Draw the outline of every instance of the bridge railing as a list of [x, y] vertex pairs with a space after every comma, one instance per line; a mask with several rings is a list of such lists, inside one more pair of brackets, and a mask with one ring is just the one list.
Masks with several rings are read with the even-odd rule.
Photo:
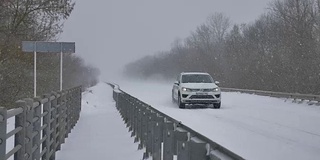
[[[71, 89], [59, 92], [54, 92], [50, 94], [46, 94], [41, 97], [23, 99], [16, 102], [16, 108], [9, 110], [0, 107], [0, 160], [7, 160], [13, 156], [14, 160], [39, 160], [40, 158], [43, 160], [54, 160], [56, 151], [61, 150], [61, 144], [63, 144], [71, 131], [79, 119], [81, 107], [81, 87], [76, 87]], [[7, 123], [10, 118], [15, 118], [15, 125], [13, 130], [7, 131], [8, 127]], [[11, 150], [7, 150], [7, 141], [10, 137], [14, 138], [14, 146]]]
[[179, 160], [212, 160], [227, 159], [242, 160], [242, 157], [215, 142], [206, 137], [175, 119], [163, 113], [149, 105], [130, 95], [123, 91], [116, 84], [108, 84], [114, 88], [113, 93], [113, 97], [116, 102], [116, 106], [127, 126], [132, 133], [132, 137], [135, 137], [135, 142], [139, 142], [138, 150], [145, 148], [144, 159], [152, 157], [153, 160], [172, 160], [176, 158]]

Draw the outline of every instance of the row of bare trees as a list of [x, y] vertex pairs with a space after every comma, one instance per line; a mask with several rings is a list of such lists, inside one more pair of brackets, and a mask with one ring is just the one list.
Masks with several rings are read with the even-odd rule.
[[[4, 106], [9, 108], [13, 106], [13, 102], [20, 98], [33, 96], [33, 54], [21, 53], [21, 41], [56, 41], [58, 36], [62, 31], [63, 27], [63, 23], [70, 15], [74, 8], [75, 4], [72, 0], [0, 0], [0, 106]], [[85, 65], [82, 59], [72, 54], [64, 54], [64, 64], [63, 68], [64, 72], [64, 83], [63, 88], [69, 88], [78, 85], [88, 86], [96, 82], [99, 71], [93, 67]], [[37, 88], [38, 95], [49, 92], [59, 90], [59, 54], [38, 54], [37, 61], [37, 72], [38, 81]]]
[[171, 79], [178, 73], [184, 71], [206, 71], [213, 75], [215, 79], [219, 80], [222, 86], [227, 87], [289, 92], [320, 94], [320, 0], [276, 0], [268, 5], [268, 10], [256, 20], [249, 24], [236, 24], [232, 25], [228, 17], [221, 13], [216, 13], [209, 16], [206, 22], [199, 26], [186, 39], [174, 41], [170, 50], [162, 52], [154, 56], [148, 56], [127, 65], [125, 69], [125, 74], [131, 77], [141, 77], [146, 78], [159, 74], [167, 78]]

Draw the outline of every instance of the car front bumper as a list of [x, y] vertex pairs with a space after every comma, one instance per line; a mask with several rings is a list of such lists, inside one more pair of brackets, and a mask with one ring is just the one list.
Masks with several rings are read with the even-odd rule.
[[183, 92], [181, 95], [181, 101], [182, 103], [191, 104], [205, 104], [220, 103], [221, 101], [221, 93], [219, 92], [205, 92], [201, 93], [197, 92]]

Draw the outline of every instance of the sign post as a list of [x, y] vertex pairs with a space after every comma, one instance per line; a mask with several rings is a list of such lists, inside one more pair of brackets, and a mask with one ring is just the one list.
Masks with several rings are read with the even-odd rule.
[[22, 51], [25, 52], [34, 52], [34, 96], [35, 98], [37, 94], [36, 92], [37, 88], [36, 85], [37, 83], [36, 68], [37, 54], [38, 52], [43, 53], [60, 53], [60, 91], [62, 90], [62, 86], [63, 80], [62, 82], [63, 76], [63, 53], [75, 53], [75, 43], [73, 42], [54, 42], [34, 41], [22, 41]]
[[34, 50], [34, 97], [36, 97], [36, 90], [37, 90], [36, 86], [37, 82], [36, 84], [37, 80], [37, 76], [36, 78], [37, 75], [36, 72], [36, 68], [37, 54], [36, 49], [37, 51], [36, 47], [36, 43], [35, 41]]

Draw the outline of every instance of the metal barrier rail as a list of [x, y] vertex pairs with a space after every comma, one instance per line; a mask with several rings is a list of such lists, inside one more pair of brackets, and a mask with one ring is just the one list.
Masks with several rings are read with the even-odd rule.
[[[56, 151], [61, 150], [61, 144], [63, 144], [71, 131], [79, 119], [81, 107], [81, 87], [77, 87], [57, 93], [48, 94], [33, 99], [29, 98], [17, 101], [15, 109], [8, 110], [0, 107], [0, 160], [7, 160], [14, 154], [14, 160], [39, 160], [40, 158], [43, 160], [54, 160]], [[7, 120], [13, 116], [15, 119], [15, 128], [7, 133]], [[14, 136], [14, 148], [7, 152], [6, 143], [7, 139]]]
[[303, 94], [293, 93], [275, 92], [268, 91], [252, 90], [243, 89], [227, 88], [221, 88], [222, 91], [227, 92], [237, 92], [253, 94], [265, 96], [268, 96], [280, 98], [284, 98], [293, 99], [294, 102], [299, 101], [309, 101], [309, 103], [310, 105], [315, 104], [320, 105], [320, 95]]
[[116, 106], [130, 131], [132, 131], [132, 137], [135, 136], [134, 142], [140, 142], [138, 148], [139, 149], [145, 148], [146, 152], [144, 153], [143, 158], [146, 159], [151, 156], [153, 160], [173, 160], [176, 155], [178, 160], [210, 160], [229, 159], [242, 160], [243, 158], [209, 139], [201, 134], [186, 126], [180, 122], [132, 96], [121, 90], [118, 85], [107, 83], [114, 88], [113, 93], [113, 97], [116, 102]]

